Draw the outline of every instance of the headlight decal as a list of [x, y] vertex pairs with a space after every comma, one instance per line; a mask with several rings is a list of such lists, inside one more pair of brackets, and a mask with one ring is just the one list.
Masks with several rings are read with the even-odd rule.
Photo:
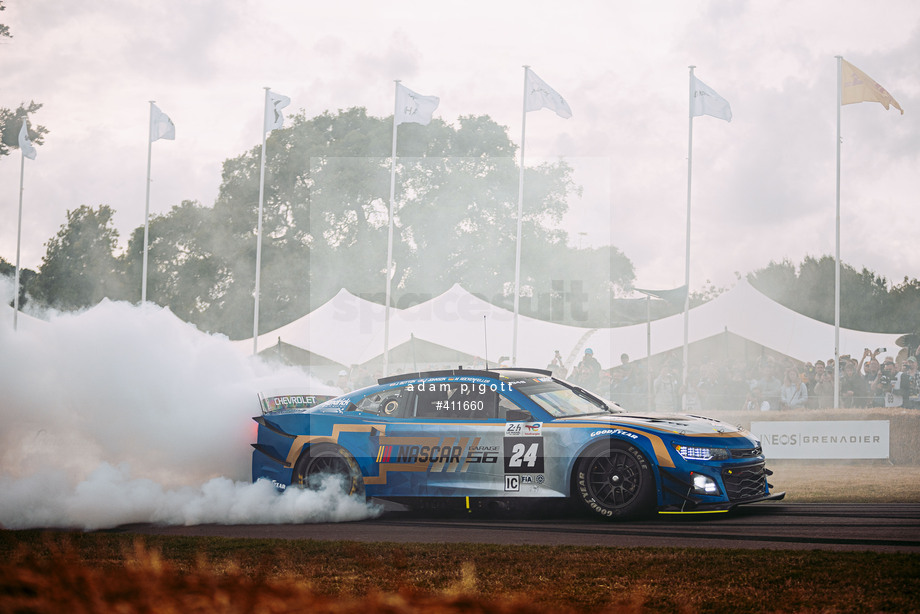
[[673, 446], [680, 456], [686, 460], [701, 461], [717, 460], [717, 461], [730, 459], [730, 454], [728, 450], [723, 448], [717, 448], [693, 446], [688, 446], [681, 444], [674, 443]]

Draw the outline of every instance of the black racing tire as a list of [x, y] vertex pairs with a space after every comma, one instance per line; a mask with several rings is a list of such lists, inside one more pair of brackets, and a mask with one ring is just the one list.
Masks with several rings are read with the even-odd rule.
[[590, 511], [603, 518], [611, 520], [625, 520], [646, 516], [654, 512], [656, 500], [656, 489], [651, 465], [643, 453], [635, 445], [612, 440], [602, 444], [591, 447], [576, 461], [574, 477], [574, 496]]
[[323, 478], [328, 475], [341, 476], [343, 488], [346, 495], [365, 496], [363, 476], [355, 458], [341, 447], [330, 445], [315, 445], [304, 450], [294, 467], [292, 483], [303, 488], [315, 490], [320, 489]]

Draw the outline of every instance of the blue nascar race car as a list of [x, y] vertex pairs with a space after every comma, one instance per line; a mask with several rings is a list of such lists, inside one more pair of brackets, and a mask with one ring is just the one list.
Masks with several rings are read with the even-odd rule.
[[539, 369], [499, 369], [491, 370], [450, 370], [385, 377], [375, 385], [334, 398], [290, 397], [263, 399], [252, 460], [252, 480], [269, 479], [278, 487], [317, 487], [322, 475], [341, 475], [347, 493], [411, 504], [449, 504], [490, 508], [488, 504], [530, 499], [571, 498], [604, 519], [638, 518], [652, 513], [726, 511], [739, 504], [782, 499], [785, 493], [772, 493], [759, 440], [739, 427], [693, 415], [637, 415]]

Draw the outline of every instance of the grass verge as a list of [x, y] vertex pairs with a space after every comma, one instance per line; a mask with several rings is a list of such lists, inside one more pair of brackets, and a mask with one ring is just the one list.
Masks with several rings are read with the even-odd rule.
[[892, 553], [564, 547], [370, 543], [199, 538], [37, 531], [0, 531], [0, 612], [289, 612], [639, 612], [914, 612], [920, 602], [920, 555]]

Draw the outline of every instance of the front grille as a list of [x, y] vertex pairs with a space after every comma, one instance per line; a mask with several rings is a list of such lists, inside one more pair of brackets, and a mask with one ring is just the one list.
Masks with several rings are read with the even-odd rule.
[[762, 455], [762, 448], [758, 446], [754, 448], [738, 449], [730, 449], [731, 454], [732, 458], [748, 458], [760, 456]]
[[722, 470], [722, 478], [730, 501], [738, 501], [761, 496], [765, 493], [767, 476], [764, 463], [735, 467], [727, 467]]

